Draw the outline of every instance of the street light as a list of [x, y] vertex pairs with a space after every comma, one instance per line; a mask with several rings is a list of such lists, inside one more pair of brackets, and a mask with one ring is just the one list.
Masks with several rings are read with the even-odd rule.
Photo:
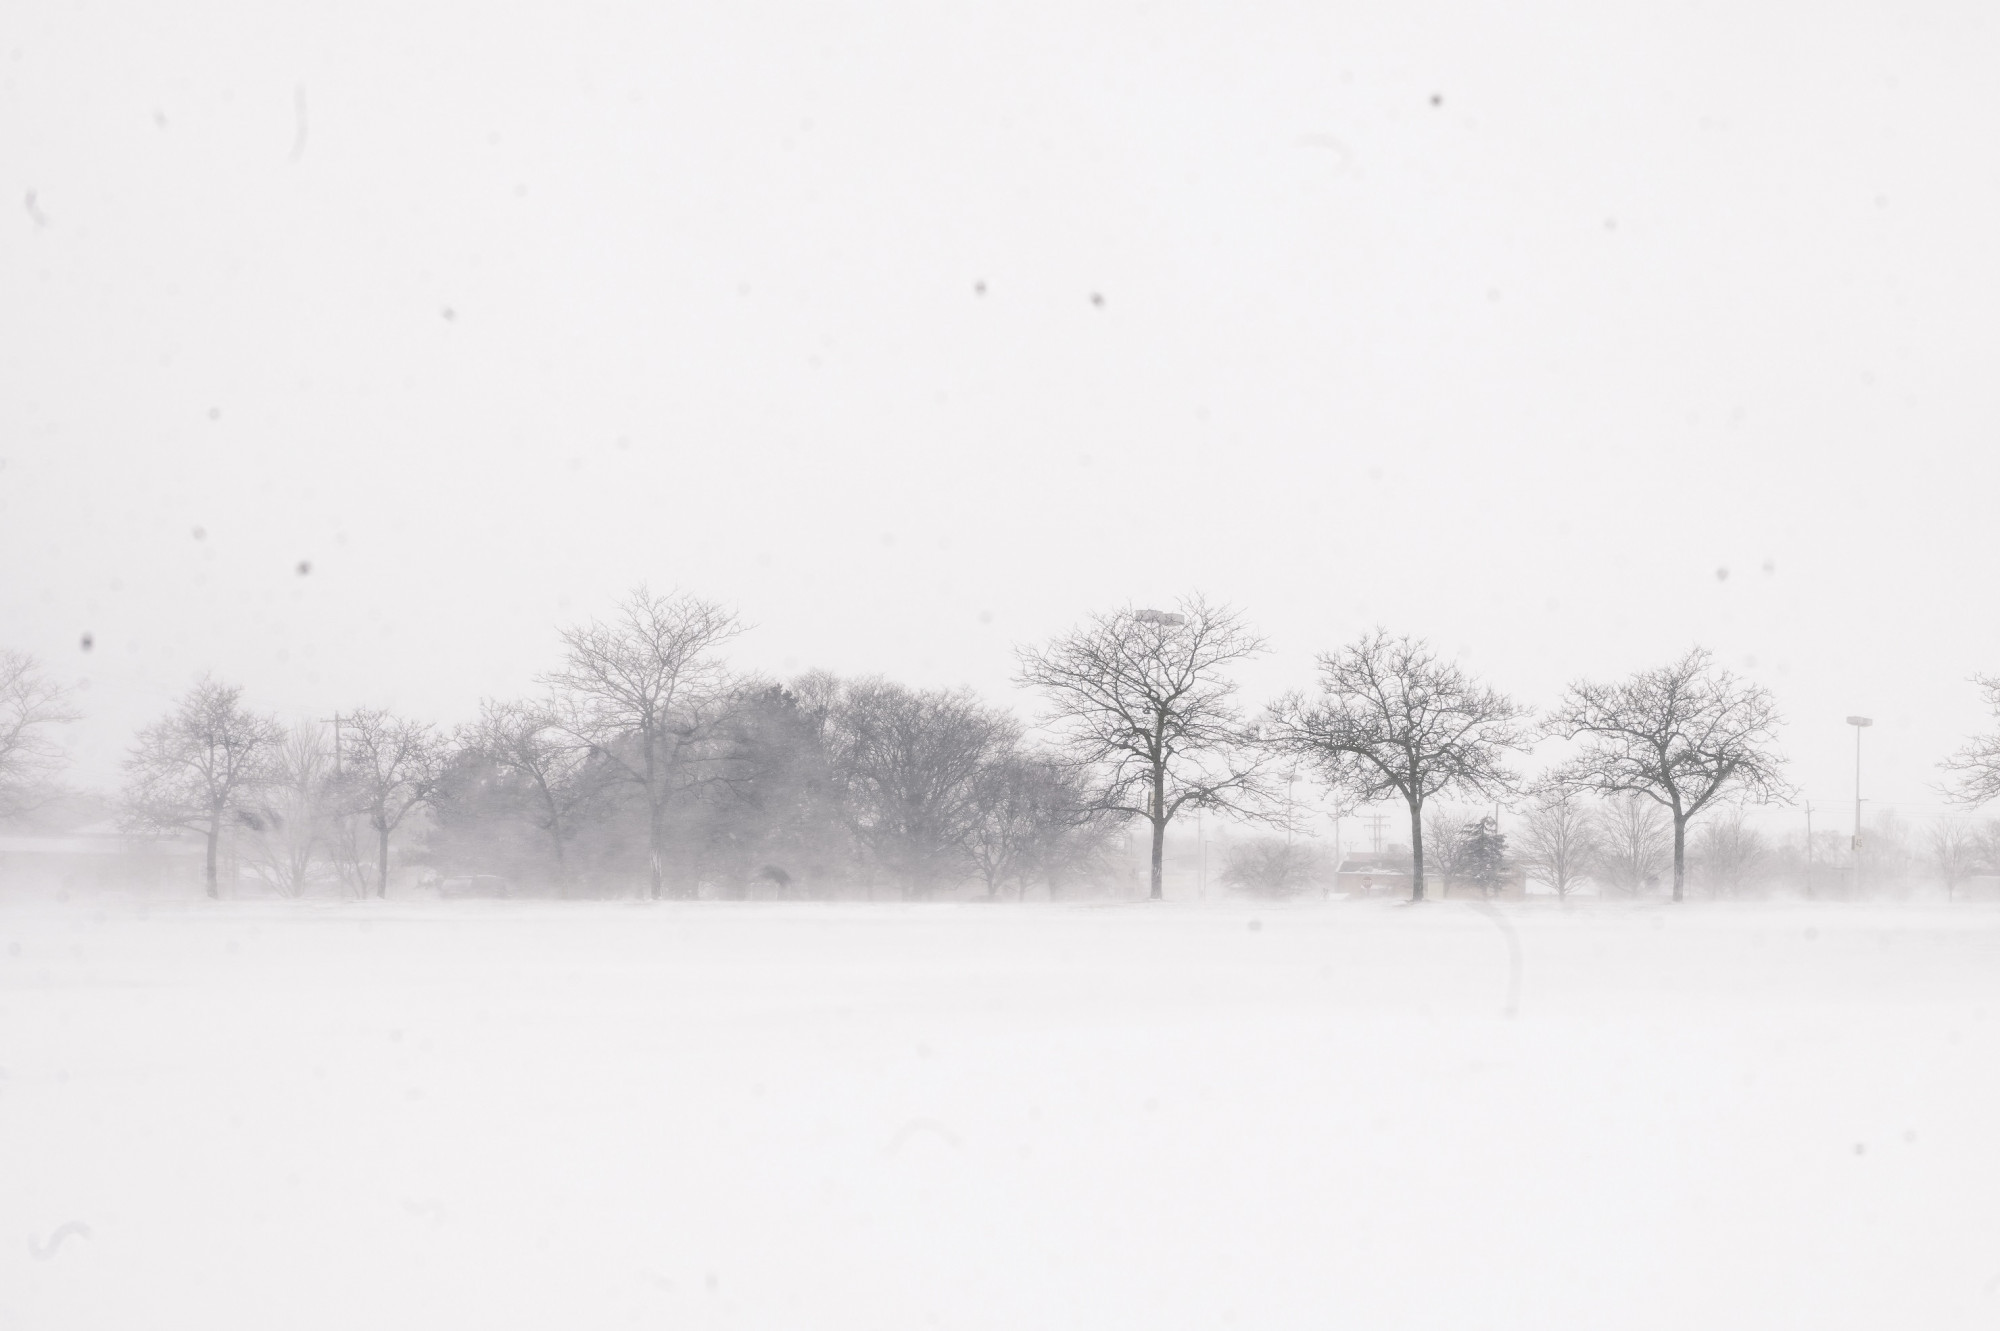
[[1856, 728], [1855, 803], [1854, 832], [1851, 844], [1854, 869], [1854, 881], [1853, 896], [1859, 898], [1862, 839], [1861, 830], [1861, 788], [1860, 784], [1861, 738], [1862, 730], [1874, 724], [1871, 718], [1851, 715], [1845, 721]]

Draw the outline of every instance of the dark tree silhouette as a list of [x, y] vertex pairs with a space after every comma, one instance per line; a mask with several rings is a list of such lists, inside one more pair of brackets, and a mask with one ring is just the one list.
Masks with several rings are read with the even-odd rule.
[[1581, 751], [1551, 774], [1553, 780], [1569, 788], [1603, 795], [1636, 794], [1657, 802], [1671, 819], [1673, 851], [1673, 901], [1683, 901], [1688, 822], [1726, 793], [1751, 803], [1789, 801], [1792, 789], [1779, 773], [1784, 761], [1773, 742], [1780, 719], [1768, 689], [1743, 682], [1713, 663], [1708, 651], [1696, 647], [1674, 663], [1637, 673], [1620, 683], [1575, 682], [1543, 724], [1545, 734], [1581, 743]]
[[412, 811], [433, 799], [445, 774], [449, 751], [434, 726], [377, 709], [361, 709], [342, 717], [338, 739], [339, 781], [353, 812], [365, 815], [377, 838], [376, 896], [386, 898], [390, 837]]
[[1000, 887], [1011, 880], [1017, 887], [1017, 899], [1024, 899], [1029, 884], [1038, 877], [1048, 883], [1052, 897], [1067, 873], [1083, 868], [1097, 856], [1103, 837], [1103, 816], [1092, 807], [1091, 796], [1073, 767], [1047, 755], [1010, 751], [987, 764], [981, 775], [977, 797], [980, 813], [969, 843], [970, 854], [990, 897], [997, 897]]
[[1947, 818], [1932, 824], [1925, 833], [1925, 848], [1928, 858], [1946, 887], [1948, 901], [1955, 901], [1957, 886], [1982, 867], [1982, 845], [1978, 831], [1963, 820]]
[[1660, 871], [1671, 858], [1672, 835], [1664, 809], [1648, 798], [1633, 792], [1601, 802], [1590, 814], [1590, 824], [1596, 836], [1596, 848], [1588, 868], [1604, 883], [1635, 897], [1655, 885]]
[[565, 727], [560, 720], [561, 702], [503, 702], [483, 700], [478, 722], [458, 736], [459, 750], [478, 754], [500, 771], [524, 783], [532, 792], [536, 826], [546, 835], [553, 859], [559, 895], [568, 896], [571, 878], [567, 847], [576, 823], [597, 792], [590, 748], [575, 739], [572, 727]]
[[1507, 863], [1507, 837], [1499, 831], [1496, 819], [1490, 815], [1465, 824], [1459, 834], [1464, 877], [1486, 897], [1497, 895], [1504, 886]]
[[[1939, 764], [1950, 776], [1947, 794], [1956, 802], [1974, 806], [1986, 803], [2000, 795], [2000, 731], [1972, 738], [1956, 753]], [[1983, 693], [1986, 704], [1996, 717], [2000, 717], [2000, 676], [1978, 675], [1973, 680]]]
[[221, 828], [236, 815], [245, 796], [262, 780], [284, 731], [273, 719], [244, 709], [239, 686], [222, 684], [204, 676], [166, 717], [140, 731], [125, 764], [128, 780], [125, 801], [129, 820], [140, 826], [163, 830], [183, 829], [202, 833], [206, 841], [205, 878], [207, 896], [218, 899], [217, 852]]
[[1561, 900], [1565, 900], [1589, 871], [1601, 851], [1597, 826], [1580, 796], [1569, 790], [1544, 784], [1529, 789], [1530, 801], [1518, 839], [1527, 863], [1540, 871]]
[[37, 806], [54, 791], [54, 778], [62, 763], [62, 749], [46, 734], [50, 727], [82, 719], [65, 688], [48, 678], [32, 655], [0, 649], [0, 818], [14, 817]]
[[983, 819], [986, 771], [1011, 752], [1019, 737], [1019, 724], [966, 691], [918, 690], [872, 678], [849, 683], [835, 714], [837, 766], [844, 778], [853, 833], [870, 860], [896, 880], [904, 898], [918, 898], [959, 879], [974, 866], [971, 846]]
[[544, 679], [569, 705], [557, 713], [562, 727], [577, 741], [607, 759], [609, 766], [641, 791], [646, 802], [651, 897], [663, 896], [667, 808], [683, 787], [726, 713], [732, 692], [716, 650], [742, 630], [734, 613], [715, 603], [684, 593], [656, 597], [643, 584], [628, 594], [611, 622], [595, 621], [562, 632], [566, 662]]
[[1146, 819], [1151, 829], [1150, 897], [1162, 899], [1165, 831], [1176, 815], [1188, 808], [1214, 809], [1251, 817], [1264, 817], [1272, 794], [1265, 773], [1271, 755], [1252, 733], [1234, 704], [1235, 686], [1228, 669], [1265, 651], [1265, 642], [1245, 627], [1238, 613], [1195, 596], [1181, 601], [1176, 612], [1126, 609], [1091, 616], [1082, 626], [1038, 648], [1021, 649], [1017, 683], [1040, 690], [1048, 700], [1047, 724], [1057, 733], [1068, 758], [1092, 774], [1093, 806], [1106, 813]]
[[1413, 902], [1425, 898], [1423, 813], [1427, 801], [1448, 793], [1487, 797], [1509, 791], [1515, 778], [1502, 762], [1504, 752], [1522, 746], [1521, 707], [1504, 695], [1466, 675], [1456, 664], [1441, 659], [1426, 641], [1376, 630], [1339, 651], [1319, 657], [1321, 680], [1317, 699], [1294, 693], [1274, 707], [1274, 739], [1283, 748], [1313, 765], [1323, 783], [1364, 803], [1394, 795], [1405, 801], [1410, 814]]

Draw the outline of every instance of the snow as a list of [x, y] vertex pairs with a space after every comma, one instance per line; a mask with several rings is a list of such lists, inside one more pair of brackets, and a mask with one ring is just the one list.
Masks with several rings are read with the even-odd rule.
[[[2000, 1299], [2000, 909], [1970, 907], [1466, 904], [763, 906], [472, 903], [0, 907], [0, 1327], [683, 1327], [1989, 1327]], [[1520, 949], [1518, 1016], [1508, 1016], [1511, 927]]]

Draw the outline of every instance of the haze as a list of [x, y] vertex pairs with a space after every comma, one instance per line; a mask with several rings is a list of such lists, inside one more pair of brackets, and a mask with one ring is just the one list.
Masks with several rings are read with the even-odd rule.
[[1993, 621], [2000, 16], [1975, 5], [1240, 5], [22, 4], [0, 35], [0, 1327], [967, 1328], [1990, 1328], [2000, 1286], [2000, 630]]
[[1248, 677], [1253, 695], [1309, 682], [1312, 656], [1377, 623], [1430, 636], [1502, 686], [1541, 703], [1577, 674], [1622, 674], [1701, 643], [1779, 695], [1795, 779], [1822, 804], [1852, 796], [1850, 712], [1872, 713], [1869, 793], [1884, 803], [1934, 804], [1934, 763], [1984, 720], [1967, 676], [2000, 660], [1978, 593], [1988, 581], [1999, 185], [1983, 150], [2000, 113], [1992, 16], [1968, 6], [1686, 8], [1641, 19], [1578, 6], [1191, 9], [1172, 5], [831, 12], [810, 7], [343, 6], [337, 15], [243, 7], [26, 6], [14, 13], [0, 63], [0, 169], [13, 195], [0, 262], [9, 315], [0, 338], [0, 616], [10, 640], [85, 688], [73, 779], [109, 788], [131, 733], [208, 667], [288, 716], [367, 701], [453, 722], [551, 666], [557, 630], [646, 578], [732, 603], [756, 626], [732, 655], [774, 673], [811, 666], [973, 687], [1011, 703], [1012, 651], [1101, 606], [1166, 601], [1191, 588], [1242, 606], [1277, 651]]

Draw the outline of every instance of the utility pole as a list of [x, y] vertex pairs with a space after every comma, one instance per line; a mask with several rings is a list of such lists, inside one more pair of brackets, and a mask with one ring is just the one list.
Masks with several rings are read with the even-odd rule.
[[1805, 884], [1806, 894], [1809, 900], [1813, 899], [1813, 859], [1814, 853], [1812, 827], [1812, 806], [1809, 800], [1805, 804], [1806, 832], [1806, 877]]
[[1335, 850], [1332, 888], [1340, 887], [1340, 876], [1344, 863], [1342, 844], [1342, 826], [1344, 814], [1337, 806], [1333, 815]]
[[1851, 851], [1853, 863], [1853, 896], [1858, 900], [1862, 883], [1861, 874], [1862, 833], [1861, 814], [1861, 735], [1863, 730], [1873, 724], [1871, 718], [1851, 715], [1846, 718], [1847, 723], [1856, 728], [1855, 792], [1854, 833], [1851, 844]]
[[[342, 728], [343, 716], [337, 712], [329, 719], [333, 728], [336, 794], [338, 803], [333, 814], [333, 822], [337, 832], [334, 842], [334, 856], [337, 873], [343, 884], [348, 880], [349, 865], [354, 860], [349, 813], [344, 809], [347, 792], [340, 788], [344, 782]], [[365, 880], [361, 878], [357, 866], [354, 886], [357, 894], [366, 897]]]
[[322, 722], [330, 722], [333, 728], [334, 750], [336, 777], [342, 776], [342, 724], [344, 719], [340, 713], [336, 712], [330, 719], [322, 718]]

